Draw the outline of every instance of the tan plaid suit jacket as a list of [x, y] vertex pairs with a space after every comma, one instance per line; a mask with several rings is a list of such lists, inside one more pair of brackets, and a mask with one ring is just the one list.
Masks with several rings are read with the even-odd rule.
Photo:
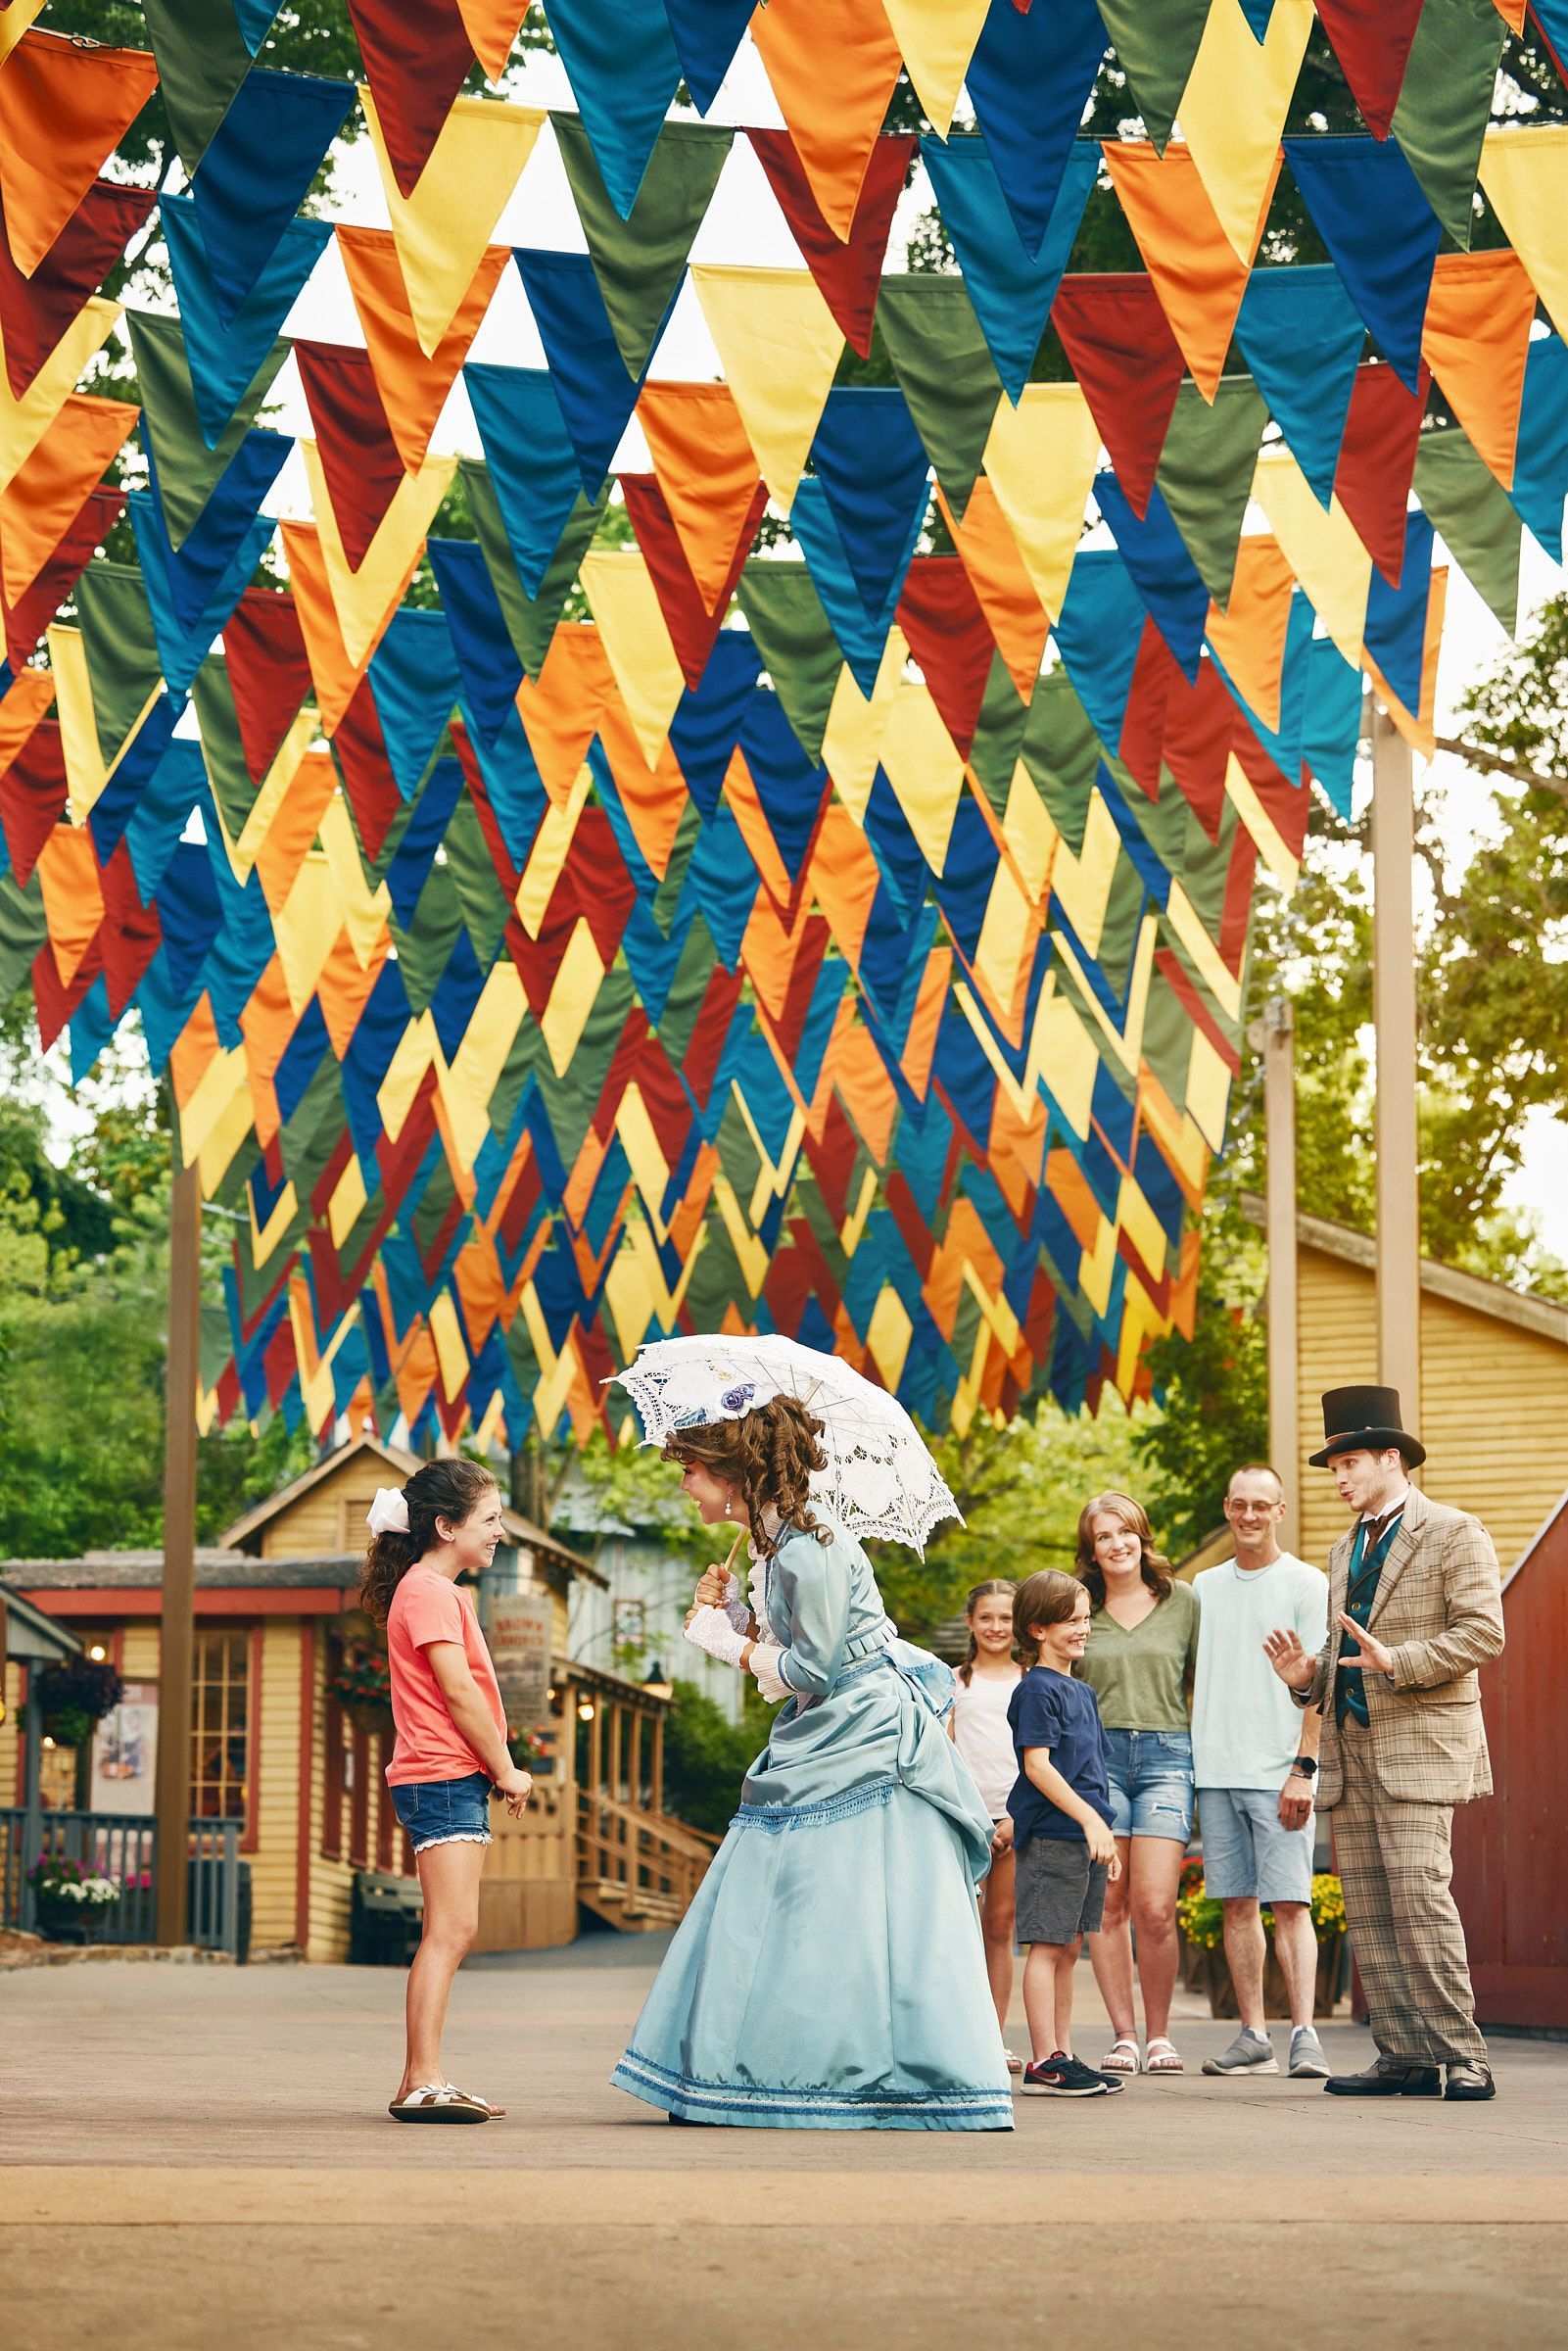
[[[1394, 1654], [1393, 1675], [1364, 1672], [1373, 1768], [1386, 1795], [1400, 1800], [1449, 1805], [1490, 1794], [1493, 1785], [1480, 1701], [1478, 1667], [1502, 1650], [1504, 1637], [1497, 1559], [1491, 1537], [1476, 1517], [1433, 1502], [1412, 1487], [1381, 1576], [1367, 1629]], [[1332, 1695], [1344, 1636], [1337, 1619], [1345, 1608], [1354, 1524], [1330, 1554], [1329, 1634], [1311, 1685], [1297, 1701], [1324, 1709], [1316, 1802], [1325, 1811], [1338, 1803], [1344, 1789], [1340, 1746]]]

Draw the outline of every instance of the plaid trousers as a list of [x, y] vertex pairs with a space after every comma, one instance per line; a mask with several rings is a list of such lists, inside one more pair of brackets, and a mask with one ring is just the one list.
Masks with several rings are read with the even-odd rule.
[[1334, 1854], [1344, 1888], [1348, 1922], [1375, 2039], [1382, 2055], [1426, 2065], [1487, 2062], [1486, 2043], [1477, 2027], [1463, 1928], [1451, 1893], [1451, 1805], [1390, 1799], [1374, 1775], [1370, 1731], [1348, 1715], [1338, 1726], [1344, 1792], [1332, 1814]]

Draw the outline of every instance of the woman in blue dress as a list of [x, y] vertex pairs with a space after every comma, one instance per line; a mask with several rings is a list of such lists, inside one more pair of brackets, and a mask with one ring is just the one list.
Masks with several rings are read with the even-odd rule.
[[707, 1524], [727, 1518], [751, 1530], [750, 1597], [722, 1569], [710, 1569], [697, 1587], [688, 1637], [755, 1675], [765, 1695], [783, 1702], [766, 1749], [747, 1775], [736, 1815], [666, 1957], [612, 2082], [680, 2122], [808, 2129], [1008, 2130], [1013, 2121], [1007, 2067], [988, 1986], [974, 1890], [989, 1864], [992, 1821], [944, 1726], [955, 1678], [942, 1662], [897, 1638], [863, 1549], [807, 1498], [822, 1423], [786, 1396], [737, 1418], [682, 1429], [664, 1448]]

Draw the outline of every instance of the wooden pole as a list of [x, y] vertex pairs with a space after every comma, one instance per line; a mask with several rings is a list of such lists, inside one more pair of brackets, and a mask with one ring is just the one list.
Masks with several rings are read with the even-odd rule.
[[156, 1780], [158, 1849], [155, 1937], [163, 1946], [183, 1943], [186, 1934], [186, 1862], [190, 1804], [194, 1562], [196, 1496], [196, 1415], [199, 1353], [201, 1196], [198, 1169], [193, 1166], [176, 1171], [171, 1198], [168, 1330], [166, 1372], [163, 1572], [160, 1628], [160, 1690]]
[[1374, 1015], [1376, 1037], [1376, 1125], [1377, 1317], [1379, 1380], [1399, 1391], [1405, 1426], [1419, 1432], [1421, 1404], [1419, 1176], [1417, 1097], [1417, 997], [1412, 886], [1414, 851], [1413, 761], [1409, 744], [1375, 701], [1372, 706], [1373, 772], [1372, 836], [1374, 866]]
[[1290, 999], [1278, 995], [1267, 1002], [1261, 1019], [1249, 1031], [1249, 1041], [1263, 1058], [1266, 1166], [1267, 1326], [1270, 1457], [1285, 1486], [1286, 1514], [1278, 1532], [1281, 1548], [1294, 1554], [1300, 1550], [1302, 1461], [1299, 1381], [1299, 1269], [1294, 1014]]

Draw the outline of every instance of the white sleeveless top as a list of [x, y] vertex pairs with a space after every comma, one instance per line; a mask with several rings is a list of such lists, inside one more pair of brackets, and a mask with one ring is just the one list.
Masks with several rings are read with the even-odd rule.
[[954, 1742], [974, 1779], [982, 1801], [995, 1820], [1006, 1811], [1008, 1799], [1018, 1777], [1018, 1765], [1008, 1719], [1008, 1707], [1022, 1676], [983, 1676], [976, 1670], [967, 1685], [961, 1678], [956, 1689], [954, 1711]]

